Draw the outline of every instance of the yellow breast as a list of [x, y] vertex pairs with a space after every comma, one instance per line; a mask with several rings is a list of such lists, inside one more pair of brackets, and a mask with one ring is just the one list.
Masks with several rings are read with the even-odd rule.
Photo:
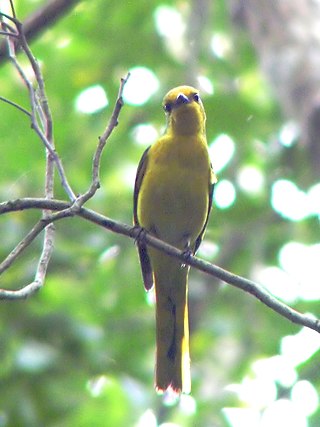
[[146, 170], [139, 194], [138, 205], [138, 213], [139, 223], [145, 228], [162, 239], [176, 246], [183, 248], [188, 242], [193, 244], [203, 228], [207, 215], [209, 199], [210, 165], [205, 138], [193, 136], [173, 136], [169, 134], [164, 136], [150, 148]]

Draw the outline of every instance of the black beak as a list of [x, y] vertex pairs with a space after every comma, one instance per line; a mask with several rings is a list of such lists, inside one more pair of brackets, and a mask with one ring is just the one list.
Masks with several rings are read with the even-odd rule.
[[177, 105], [186, 104], [190, 102], [189, 98], [182, 93], [179, 93], [176, 99], [175, 104]]

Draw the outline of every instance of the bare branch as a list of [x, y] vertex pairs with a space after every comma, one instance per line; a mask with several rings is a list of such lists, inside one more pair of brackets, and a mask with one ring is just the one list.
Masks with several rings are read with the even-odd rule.
[[12, 265], [12, 264], [31, 243], [41, 232], [47, 225], [47, 223], [43, 221], [39, 220], [36, 224], [30, 231], [16, 246], [5, 259], [0, 265], [0, 274], [1, 274]]
[[[12, 59], [19, 73], [25, 82], [29, 92], [31, 106], [32, 108], [31, 125], [33, 129], [38, 135], [44, 144], [50, 155], [48, 159], [49, 162], [54, 161], [55, 163], [60, 177], [61, 183], [71, 201], [74, 201], [76, 197], [69, 184], [60, 158], [55, 150], [52, 132], [52, 119], [45, 91], [44, 82], [40, 68], [29, 47], [23, 31], [22, 24], [17, 20], [16, 26], [20, 39], [21, 47], [25, 53], [33, 70], [39, 89], [39, 96], [37, 96], [36, 92], [18, 62], [15, 55], [11, 56]], [[42, 112], [45, 119], [45, 127], [43, 131], [39, 125], [37, 119], [37, 114], [38, 110]]]
[[[48, 225], [57, 220], [64, 218], [68, 216], [73, 216], [78, 208], [77, 206], [71, 205], [61, 209], [56, 209], [60, 212], [53, 214], [48, 213], [53, 209], [48, 210], [43, 206], [43, 210], [47, 214], [40, 220], [39, 220], [26, 236], [20, 241], [10, 253], [2, 262], [0, 265], [0, 275], [12, 265], [13, 263], [33, 241]], [[53, 238], [52, 233], [48, 236], [45, 235], [44, 241], [47, 236], [49, 240], [48, 245], [52, 246], [52, 242]]]
[[[24, 33], [22, 24], [15, 18], [11, 17], [1, 12], [0, 16], [4, 17], [12, 21], [15, 25], [21, 48], [26, 55], [34, 73], [38, 86], [38, 94], [19, 63], [16, 57], [14, 44], [10, 38], [10, 33], [7, 33], [7, 41], [10, 61], [11, 60], [28, 90], [30, 100], [31, 110], [30, 116], [32, 129], [34, 130], [41, 140], [50, 154], [49, 162], [55, 162], [61, 182], [61, 183], [71, 201], [75, 201], [76, 197], [69, 184], [61, 160], [56, 151], [54, 145], [52, 131], [52, 119], [45, 91], [44, 82], [40, 68], [29, 47]], [[5, 31], [8, 30], [8, 25], [2, 21], [2, 26]], [[37, 120], [40, 115], [40, 124]]]
[[[320, 333], [320, 320], [306, 314], [302, 314], [291, 308], [268, 293], [263, 287], [256, 283], [240, 276], [234, 274], [215, 265], [193, 256], [186, 257], [184, 252], [158, 239], [147, 233], [143, 233], [143, 237], [147, 244], [169, 255], [181, 260], [182, 263], [187, 264], [196, 269], [204, 272], [252, 295], [274, 311], [296, 324], [310, 328]], [[79, 208], [76, 204], [72, 205], [64, 201], [58, 200], [51, 200], [26, 198], [0, 203], [0, 215], [10, 212], [28, 209], [47, 209], [59, 211], [57, 216], [51, 218], [53, 222], [66, 216], [77, 215], [95, 224], [111, 231], [131, 238], [135, 240], [141, 238], [141, 229], [138, 227], [132, 227], [106, 217], [92, 210], [81, 207]], [[5, 291], [0, 290], [0, 299], [7, 299]]]
[[9, 32], [10, 31], [0, 31], [0, 35], [12, 37], [18, 39], [19, 39], [19, 36], [17, 34]]
[[34, 294], [43, 286], [49, 261], [53, 250], [53, 240], [54, 226], [53, 224], [49, 224], [46, 229], [45, 234], [46, 232], [45, 238], [46, 244], [44, 245], [42, 253], [40, 257], [34, 280], [29, 284], [18, 290], [4, 290], [0, 289], [0, 299], [11, 300], [17, 300], [26, 299]]
[[108, 124], [105, 131], [101, 137], [99, 137], [99, 141], [94, 155], [92, 167], [92, 181], [90, 186], [87, 192], [82, 195], [77, 199], [77, 203], [81, 206], [94, 195], [100, 186], [100, 165], [102, 153], [108, 139], [115, 128], [118, 124], [118, 120], [121, 109], [123, 105], [123, 93], [124, 87], [130, 76], [129, 72], [125, 78], [121, 78], [119, 90], [117, 98], [114, 109]]
[[30, 118], [31, 118], [31, 113], [18, 104], [5, 98], [1, 96], [0, 97], [0, 101], [2, 101], [9, 104], [16, 108], [22, 112]]
[[[12, 265], [13, 263], [31, 243], [41, 232], [44, 228], [45, 230], [43, 249], [39, 261], [34, 280], [33, 282], [18, 290], [8, 290], [0, 289], [0, 300], [3, 299], [24, 299], [32, 295], [36, 292], [43, 286], [47, 269], [53, 249], [54, 243], [54, 222], [60, 219], [75, 215], [79, 209], [76, 203], [71, 205], [63, 202], [61, 208], [55, 214], [50, 214], [47, 212], [58, 209], [51, 209], [51, 205], [45, 207], [46, 203], [42, 206], [42, 210], [48, 213], [33, 227], [33, 228], [27, 235], [14, 249], [0, 265], [0, 274]], [[48, 202], [50, 203], [53, 199], [39, 199], [39, 200]]]
[[18, 290], [12, 291], [10, 290], [0, 289], [0, 300], [18, 300], [25, 299], [34, 294], [42, 287], [42, 283], [36, 280], [34, 280], [34, 281], [22, 288]]
[[[62, 163], [55, 150], [53, 136], [52, 118], [45, 90], [44, 81], [40, 68], [29, 47], [23, 31], [22, 24], [16, 18], [13, 2], [11, 0], [12, 17], [0, 13], [0, 17], [2, 29], [7, 32], [6, 36], [10, 60], [11, 60], [28, 90], [31, 108], [31, 113], [14, 103], [6, 100], [5, 101], [14, 106], [29, 116], [31, 122], [31, 126], [38, 135], [44, 144], [46, 149], [45, 194], [46, 199], [52, 199], [54, 196], [54, 169], [56, 165], [63, 186], [70, 199], [74, 202], [75, 196], [67, 180]], [[31, 284], [27, 285], [28, 293], [22, 290], [18, 291], [6, 291], [7, 298], [23, 298], [39, 289], [44, 283], [46, 272], [53, 249], [54, 233], [54, 227], [52, 223], [56, 218], [65, 216], [64, 211], [53, 214], [49, 210], [43, 209], [42, 214], [42, 218], [25, 237], [13, 250], [7, 257], [0, 266], [0, 273], [9, 268], [12, 264], [39, 234], [45, 228], [42, 252], [39, 261], [34, 280]], [[16, 31], [3, 21], [3, 17], [14, 23], [20, 45], [28, 60], [32, 68], [37, 84], [37, 88], [34, 88], [32, 83], [28, 78], [16, 57], [16, 46], [13, 39], [9, 35]]]
[[[29, 42], [36, 37], [40, 33], [49, 27], [59, 19], [66, 15], [80, 0], [50, 0], [42, 7], [38, 9], [33, 13], [25, 20], [23, 24], [25, 36]], [[0, 46], [0, 64], [4, 62], [9, 59], [7, 49], [6, 43], [2, 43]], [[16, 40], [16, 50], [18, 50], [20, 46], [20, 42]], [[13, 12], [13, 16], [15, 19], [14, 10]]]
[[[21, 24], [15, 17], [11, 17], [5, 14], [1, 14], [15, 24], [21, 47], [25, 53], [33, 70], [37, 82], [39, 87], [39, 97], [38, 97], [31, 83], [25, 74], [16, 57], [15, 52], [15, 47], [11, 42], [10, 37], [8, 37], [9, 55], [18, 72], [28, 89], [30, 100], [32, 110], [30, 114], [32, 128], [38, 135], [44, 144], [48, 152], [47, 157], [46, 191], [49, 191], [49, 187], [53, 188], [53, 169], [49, 164], [54, 161], [61, 179], [61, 183], [65, 190], [71, 201], [75, 201], [76, 198], [67, 180], [61, 160], [55, 150], [52, 135], [52, 120], [45, 92], [44, 83], [40, 68], [29, 47]], [[124, 87], [129, 77], [129, 73], [125, 78], [121, 79], [121, 82], [117, 99], [113, 112], [108, 125], [103, 135], [99, 138], [99, 142], [94, 156], [92, 170], [92, 182], [87, 192], [77, 198], [78, 205], [82, 206], [88, 199], [92, 197], [100, 186], [100, 179], [99, 175], [102, 152], [106, 144], [107, 140], [118, 123], [118, 119], [123, 103], [122, 95]], [[44, 132], [40, 127], [36, 116], [40, 116], [41, 121], [44, 126]], [[6, 101], [15, 106], [16, 104], [6, 100]], [[5, 23], [3, 28], [8, 29]]]

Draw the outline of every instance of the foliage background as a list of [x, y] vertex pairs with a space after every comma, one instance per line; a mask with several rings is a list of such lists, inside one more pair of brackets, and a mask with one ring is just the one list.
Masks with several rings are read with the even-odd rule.
[[[291, 324], [248, 295], [194, 271], [190, 279], [191, 339], [193, 394], [174, 405], [153, 391], [154, 336], [154, 309], [142, 286], [137, 255], [132, 241], [97, 228], [78, 219], [70, 219], [57, 223], [55, 249], [44, 290], [29, 300], [15, 303], [1, 302], [0, 343], [0, 426], [150, 426], [168, 422], [181, 426], [241, 426], [239, 419], [232, 421], [223, 408], [246, 408], [263, 415], [271, 401], [290, 400], [293, 383], [286, 386], [275, 382], [275, 396], [268, 402], [253, 403], [230, 385], [255, 378], [254, 362], [281, 354], [282, 338], [299, 333], [300, 328]], [[119, 79], [136, 66], [148, 67], [159, 81], [159, 87], [144, 105], [125, 105], [121, 113], [119, 125], [109, 141], [103, 157], [102, 187], [88, 206], [110, 217], [128, 223], [132, 222], [132, 191], [135, 169], [145, 147], [137, 142], [134, 131], [139, 124], [152, 124], [160, 133], [164, 122], [160, 100], [170, 88], [184, 83], [197, 84], [197, 75], [205, 76], [214, 87], [214, 94], [202, 93], [208, 117], [207, 132], [209, 143], [224, 133], [235, 142], [235, 154], [218, 174], [220, 181], [229, 180], [236, 191], [234, 203], [225, 208], [215, 207], [210, 220], [203, 251], [200, 255], [237, 274], [256, 279], [259, 268], [279, 265], [279, 252], [285, 243], [292, 241], [313, 245], [319, 242], [318, 217], [310, 215], [295, 222], [277, 213], [271, 203], [273, 183], [280, 178], [289, 179], [305, 190], [320, 179], [308, 171], [303, 150], [298, 142], [287, 147], [280, 143], [280, 135], [285, 122], [259, 69], [253, 49], [245, 32], [232, 24], [226, 2], [217, 0], [209, 7], [197, 35], [197, 50], [185, 43], [180, 57], [172, 53], [164, 36], [157, 31], [156, 12], [160, 6], [166, 6], [178, 12], [189, 29], [197, 2], [171, 1], [161, 4], [156, 1], [125, 2], [96, 0], [80, 2], [69, 14], [31, 43], [32, 50], [42, 64], [48, 96], [54, 119], [56, 145], [74, 190], [80, 193], [89, 186], [92, 154], [108, 120], [119, 86]], [[26, 118], [18, 111], [3, 103], [0, 107], [1, 162], [0, 179], [0, 196], [2, 201], [25, 196], [42, 196], [44, 153]], [[0, 223], [1, 242], [0, 253], [3, 259], [37, 219], [37, 211], [4, 216]], [[1, 287], [18, 288], [32, 279], [41, 245], [41, 240], [34, 243], [26, 255], [2, 277]], [[76, 99], [83, 90], [97, 84], [105, 88], [109, 101], [108, 107], [91, 114], [84, 114], [76, 109]], [[6, 63], [0, 68], [0, 94], [25, 106], [28, 102], [26, 93], [10, 64]], [[305, 380], [317, 390], [320, 385], [317, 349], [296, 368], [297, 381]], [[255, 166], [263, 176], [263, 185], [255, 195], [244, 190], [239, 183], [239, 171], [246, 165]], [[320, 316], [318, 299], [295, 298], [291, 303], [295, 308]], [[43, 3], [39, 1], [15, 1], [18, 16], [22, 19]], [[227, 45], [223, 55], [216, 55], [210, 44], [214, 35], [222, 36]], [[320, 412], [316, 407], [305, 425], [316, 427]], [[57, 196], [65, 197], [57, 179]], [[314, 277], [314, 285], [319, 285], [319, 277]], [[263, 386], [258, 393], [264, 394]]]

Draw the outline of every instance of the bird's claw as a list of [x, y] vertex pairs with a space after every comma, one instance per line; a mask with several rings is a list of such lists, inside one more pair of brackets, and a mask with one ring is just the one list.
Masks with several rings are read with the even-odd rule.
[[138, 225], [134, 225], [133, 229], [138, 231], [134, 241], [135, 244], [144, 243], [145, 241], [145, 237], [147, 233], [147, 230], [142, 227]]

